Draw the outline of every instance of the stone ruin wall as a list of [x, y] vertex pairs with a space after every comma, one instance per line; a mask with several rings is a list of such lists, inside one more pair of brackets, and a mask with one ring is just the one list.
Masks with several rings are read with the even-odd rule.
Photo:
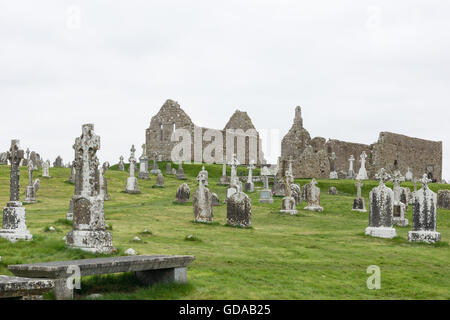
[[[179, 142], [171, 142], [171, 136], [174, 130], [182, 128], [188, 130], [191, 134], [192, 141], [191, 146], [191, 158], [194, 159], [201, 157], [193, 153], [203, 151], [194, 149], [194, 135], [201, 130], [201, 136], [208, 130], [217, 130], [208, 128], [196, 127], [189, 116], [182, 110], [177, 102], [171, 100], [167, 100], [158, 113], [151, 119], [150, 126], [146, 131], [146, 137], [147, 155], [149, 159], [153, 159], [153, 152], [157, 151], [160, 161], [171, 161], [171, 152], [173, 148]], [[218, 130], [222, 133], [223, 139], [223, 152], [227, 157], [229, 162], [233, 153], [237, 153], [238, 144], [237, 146], [238, 135], [234, 138], [235, 142], [234, 150], [227, 153], [226, 136], [226, 129], [241, 129], [245, 132], [249, 129], [255, 129], [252, 123], [246, 112], [236, 111], [231, 118], [223, 130]], [[259, 141], [256, 152], [257, 158], [256, 160], [257, 164], [265, 163], [259, 133], [255, 130], [254, 141]], [[250, 152], [249, 147], [250, 141], [250, 137], [244, 137], [245, 141], [245, 158], [239, 159], [242, 164], [250, 164]], [[203, 150], [213, 142], [205, 141], [201, 138], [202, 142]]]
[[290, 159], [293, 161], [293, 173], [296, 178], [315, 178], [328, 179], [330, 171], [329, 158], [334, 151], [336, 155], [335, 167], [340, 179], [345, 178], [349, 168], [349, 159], [352, 153], [355, 159], [353, 167], [356, 175], [360, 167], [360, 156], [363, 151], [367, 153], [366, 167], [369, 178], [373, 179], [380, 168], [384, 168], [392, 173], [397, 167], [404, 176], [410, 166], [414, 177], [419, 178], [426, 172], [430, 178], [439, 182], [442, 181], [442, 142], [431, 141], [388, 132], [381, 132], [377, 142], [370, 145], [342, 141], [334, 139], [327, 140], [321, 137], [311, 138], [307, 130], [303, 128], [303, 120], [301, 116], [301, 108], [297, 106], [293, 126], [283, 139], [281, 149], [281, 160], [286, 161]]

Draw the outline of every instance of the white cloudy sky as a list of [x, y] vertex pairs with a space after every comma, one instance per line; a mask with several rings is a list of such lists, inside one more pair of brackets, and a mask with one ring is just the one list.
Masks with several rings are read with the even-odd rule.
[[[31, 149], [52, 160], [60, 153], [66, 163], [73, 158], [72, 143], [80, 135], [82, 123], [94, 123], [102, 141], [99, 159], [115, 162], [121, 154], [127, 157], [131, 144], [141, 145], [151, 118], [168, 98], [177, 100], [197, 125], [222, 129], [235, 109], [247, 110], [258, 130], [275, 129], [284, 134], [292, 124], [295, 106], [302, 105], [305, 126], [312, 135], [364, 143], [376, 142], [379, 131], [390, 131], [433, 140], [442, 140], [444, 144], [444, 178], [450, 179], [450, 132], [449, 128], [450, 112], [450, 3], [446, 1], [369, 1], [229, 0], [225, 1], [205, 0], [145, 0], [111, 1], [88, 0], [22, 1], [0, 0], [0, 103], [1, 109], [0, 150], [8, 150], [11, 138], [20, 138], [22, 147]], [[268, 159], [274, 162], [279, 148], [273, 146]]]

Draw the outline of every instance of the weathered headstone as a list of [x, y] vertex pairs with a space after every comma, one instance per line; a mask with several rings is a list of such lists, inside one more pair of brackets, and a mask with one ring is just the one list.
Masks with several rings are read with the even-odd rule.
[[226, 162], [224, 159], [222, 166], [222, 174], [219, 180], [219, 185], [229, 185], [230, 181], [227, 175], [226, 170]]
[[212, 193], [212, 205], [215, 206], [220, 206], [220, 200], [217, 194], [216, 193]]
[[110, 166], [111, 165], [107, 162], [104, 162], [100, 171], [100, 194], [104, 196], [103, 197], [104, 201], [108, 201], [112, 199], [108, 193], [107, 179], [105, 176], [107, 170], [109, 170]]
[[328, 191], [328, 194], [331, 195], [337, 195], [338, 193], [337, 189], [335, 188], [337, 187], [332, 186], [334, 187], [330, 187]]
[[405, 206], [405, 210], [407, 211], [409, 207], [409, 204], [412, 203], [412, 195], [410, 189], [407, 187], [401, 187], [400, 200]]
[[295, 199], [297, 207], [299, 204], [300, 206], [301, 200], [302, 202], [301, 195], [301, 189], [300, 185], [296, 184], [291, 184], [290, 186], [291, 192], [291, 196]]
[[43, 161], [42, 172], [42, 177], [47, 178], [51, 178], [50, 173], [49, 175], [50, 161], [48, 160], [44, 162]]
[[225, 201], [233, 195], [234, 193], [239, 192], [242, 190], [242, 185], [237, 175], [237, 167], [239, 164], [236, 154], [233, 154], [233, 156], [229, 164], [231, 167], [231, 172], [229, 188], [227, 190], [227, 198]]
[[251, 161], [249, 166], [248, 167], [248, 176], [247, 181], [244, 186], [244, 190], [247, 192], [254, 192], [253, 172], [253, 170], [256, 168], [254, 164], [254, 161]]
[[166, 174], [168, 175], [172, 175], [172, 166], [170, 162], [166, 164]]
[[181, 180], [187, 180], [186, 176], [185, 178], [184, 170], [182, 166], [182, 160], [180, 160], [179, 163], [178, 168], [176, 172], [176, 179]]
[[58, 168], [62, 168], [63, 166], [63, 159], [59, 156], [58, 156], [53, 164], [53, 167]]
[[[288, 213], [292, 215], [295, 215], [299, 213], [296, 209], [296, 201], [294, 197], [292, 197], [292, 191], [288, 179], [289, 173], [290, 172], [286, 171], [283, 181], [284, 182], [285, 192], [286, 196], [282, 199], [282, 207], [280, 211], [282, 213]], [[284, 166], [283, 169], [284, 171]]]
[[377, 174], [376, 177], [379, 181], [379, 186], [372, 189], [369, 195], [370, 200], [369, 215], [369, 226], [365, 229], [365, 234], [375, 237], [386, 238], [392, 238], [396, 236], [396, 231], [393, 227], [394, 192], [384, 184], [392, 177], [382, 167]]
[[66, 218], [67, 220], [72, 221], [73, 221], [73, 199], [74, 198], [70, 199], [68, 213], [67, 211]]
[[33, 162], [31, 161], [33, 160], [29, 160], [27, 165], [28, 169], [29, 180], [29, 184], [26, 188], [26, 192], [25, 196], [24, 203], [28, 204], [37, 203], [36, 194], [40, 187], [40, 183], [39, 179], [36, 179], [33, 183], [33, 171], [35, 171], [35, 167]]
[[162, 173], [158, 173], [158, 174], [156, 178], [156, 183], [155, 187], [164, 188], [164, 182], [165, 184], [164, 175], [163, 177]]
[[400, 171], [396, 170], [393, 175], [392, 180], [394, 185], [393, 189], [394, 195], [393, 220], [393, 224], [399, 226], [407, 226], [409, 223], [408, 219], [405, 216], [406, 209], [406, 205], [401, 201], [401, 194], [403, 190], [400, 185], [405, 179], [401, 174]]
[[251, 226], [251, 201], [249, 197], [245, 193], [238, 191], [230, 196], [227, 201], [227, 224], [232, 226], [249, 227]]
[[204, 186], [204, 182], [206, 178], [202, 172], [197, 176], [197, 180], [199, 183], [199, 187], [194, 193], [193, 197], [193, 201], [194, 221], [198, 222], [209, 223], [213, 222], [213, 212], [212, 195], [208, 188]]
[[3, 152], [1, 153], [0, 154], [0, 165], [6, 165], [8, 164], [7, 153], [8, 152]]
[[304, 186], [305, 192], [305, 201], [307, 202], [307, 206], [303, 209], [311, 211], [322, 212], [324, 208], [320, 206], [320, 188], [317, 187], [317, 181], [313, 178], [311, 182], [308, 184]]
[[175, 202], [178, 203], [185, 203], [189, 202], [190, 198], [190, 190], [189, 186], [185, 183], [181, 184], [183, 185], [180, 185], [178, 189], [177, 189]]
[[121, 171], [125, 171], [124, 157], [122, 156], [120, 156], [118, 167], [118, 170]]
[[329, 179], [338, 179], [338, 173], [336, 171], [335, 163], [336, 157], [335, 152], [332, 152], [329, 160], [330, 164], [330, 172]]
[[265, 166], [264, 166], [261, 171], [261, 176], [263, 180], [264, 187], [262, 191], [261, 189], [260, 196], [260, 200], [258, 200], [262, 203], [273, 203], [273, 197], [272, 192], [269, 188], [269, 177], [270, 173], [267, 167]]
[[359, 179], [355, 185], [357, 188], [357, 196], [354, 200], [352, 211], [363, 212], [367, 212], [365, 205], [365, 200], [363, 196], [362, 198], [362, 191], [361, 189], [363, 185]]
[[438, 200], [437, 202], [438, 208], [446, 209], [450, 209], [450, 190], [439, 190], [438, 193]]
[[351, 155], [348, 161], [349, 161], [349, 169], [347, 175], [347, 179], [352, 179], [356, 176], [355, 175], [353, 167], [353, 164], [355, 160], [354, 156], [352, 155]]
[[277, 172], [274, 178], [273, 186], [272, 187], [272, 194], [278, 197], [283, 197], [286, 195], [285, 192], [285, 188], [283, 180], [283, 178], [285, 174], [282, 169], [282, 164], [281, 157], [279, 157], [278, 160], [277, 168]]
[[19, 140], [12, 140], [10, 149], [7, 153], [7, 158], [11, 164], [10, 179], [10, 199], [3, 211], [3, 217], [2, 228], [0, 231], [0, 237], [5, 238], [11, 242], [15, 242], [18, 240], [31, 240], [33, 235], [27, 230], [26, 221], [26, 211], [21, 202], [20, 201], [20, 164], [24, 157], [24, 151], [20, 149]]
[[365, 152], [366, 151], [363, 151], [360, 156], [360, 161], [361, 165], [360, 169], [356, 178], [358, 180], [367, 180], [369, 179], [365, 166], [367, 155]]
[[136, 163], [135, 152], [136, 150], [133, 144], [132, 147], [130, 151], [131, 152], [129, 160], [130, 164], [129, 169], [130, 176], [127, 179], [127, 184], [125, 189], [124, 192], [132, 194], [139, 194], [140, 190], [138, 185], [138, 181], [136, 177], [135, 176], [135, 167]]
[[141, 157], [139, 158], [140, 162], [139, 171], [139, 179], [149, 180], [150, 179], [148, 170], [149, 164], [148, 162], [149, 160], [147, 156], [146, 148], [146, 144], [143, 144], [142, 147], [143, 151]]
[[411, 170], [409, 166], [408, 169], [405, 175], [405, 180], [408, 181], [413, 181], [413, 172], [412, 174]]
[[66, 244], [68, 247], [75, 248], [90, 252], [109, 253], [115, 251], [112, 242], [112, 235], [107, 231], [105, 226], [104, 203], [103, 196], [100, 194], [98, 185], [99, 179], [99, 172], [98, 168], [99, 162], [96, 154], [100, 147], [100, 137], [94, 133], [94, 124], [86, 124], [82, 126], [82, 135], [75, 142], [77, 157], [74, 162], [77, 171], [76, 176], [76, 183], [79, 187], [80, 194], [73, 195], [73, 228], [66, 236]]
[[161, 170], [159, 168], [157, 161], [158, 155], [155, 151], [153, 154], [153, 160], [152, 171], [151, 169], [150, 174], [159, 175], [157, 174], [161, 173]]
[[432, 181], [424, 174], [421, 180], [422, 188], [414, 193], [413, 207], [412, 218], [413, 230], [408, 232], [408, 241], [414, 241], [432, 243], [440, 241], [441, 237], [440, 233], [436, 231], [436, 224], [437, 212], [436, 208], [437, 200], [437, 194], [428, 188], [428, 183]]

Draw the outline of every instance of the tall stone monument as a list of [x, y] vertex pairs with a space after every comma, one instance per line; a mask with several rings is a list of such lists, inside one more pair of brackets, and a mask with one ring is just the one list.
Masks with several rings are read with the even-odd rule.
[[26, 221], [26, 211], [21, 202], [20, 201], [20, 164], [24, 157], [24, 151], [20, 149], [19, 140], [12, 140], [10, 149], [7, 153], [7, 158], [11, 164], [10, 179], [10, 199], [3, 211], [3, 217], [2, 228], [0, 231], [0, 237], [5, 238], [11, 242], [15, 242], [18, 240], [31, 240], [33, 235], [27, 230]]
[[386, 238], [392, 238], [396, 236], [396, 231], [393, 227], [394, 192], [384, 184], [392, 177], [382, 167], [377, 174], [376, 177], [379, 181], [379, 186], [372, 189], [369, 195], [370, 200], [369, 215], [369, 226], [365, 229], [365, 234], [375, 237]]
[[226, 165], [226, 161], [224, 159], [222, 166], [222, 174], [219, 180], [219, 185], [229, 185], [230, 181], [227, 175]]
[[240, 164], [238, 159], [237, 158], [236, 154], [233, 154], [232, 158], [229, 164], [231, 167], [231, 172], [229, 188], [227, 190], [227, 198], [225, 201], [233, 195], [234, 193], [239, 192], [242, 190], [242, 185], [237, 175], [237, 166]]
[[100, 171], [100, 192], [103, 197], [104, 201], [110, 201], [111, 199], [110, 194], [109, 196], [108, 190], [107, 179], [105, 175], [107, 170], [109, 170], [110, 166], [109, 162], [104, 162]]
[[161, 170], [159, 169], [157, 161], [158, 155], [156, 152], [153, 152], [153, 160], [152, 171], [151, 169], [150, 174], [159, 175], [157, 174], [161, 173]]
[[359, 170], [358, 174], [356, 178], [358, 180], [367, 180], [369, 179], [365, 166], [367, 155], [365, 152], [366, 151], [363, 151], [360, 156], [360, 160], [361, 166]]
[[127, 179], [127, 184], [125, 189], [124, 192], [132, 194], [137, 194], [141, 193], [138, 185], [138, 181], [136, 177], [135, 176], [135, 170], [136, 162], [135, 153], [136, 149], [135, 149], [134, 145], [132, 145], [129, 161], [130, 162], [129, 171], [130, 175]]
[[282, 199], [282, 207], [280, 211], [282, 213], [288, 213], [292, 215], [295, 215], [299, 213], [296, 209], [296, 201], [294, 197], [292, 197], [292, 191], [289, 184], [288, 177], [289, 173], [287, 170], [284, 179], [285, 192], [286, 196]]
[[313, 178], [311, 182], [308, 184], [304, 186], [305, 192], [306, 197], [305, 198], [307, 205], [304, 209], [307, 210], [311, 211], [322, 212], [324, 208], [320, 206], [320, 188], [317, 187], [317, 181]]
[[254, 164], [254, 163], [253, 159], [250, 163], [250, 164], [248, 167], [248, 176], [247, 181], [244, 186], [245, 191], [248, 192], [254, 192], [253, 172], [253, 170], [256, 168]]
[[28, 160], [27, 164], [29, 179], [29, 184], [26, 188], [26, 192], [25, 196], [24, 203], [29, 204], [37, 203], [36, 194], [40, 187], [40, 183], [39, 179], [36, 179], [33, 183], [33, 171], [35, 171], [35, 166], [32, 160]]
[[393, 185], [394, 198], [393, 217], [393, 221], [394, 225], [401, 226], [407, 226], [409, 223], [408, 219], [405, 216], [406, 209], [406, 205], [401, 200], [402, 189], [400, 185], [405, 179], [401, 174], [400, 171], [396, 170], [393, 175], [392, 179], [394, 186]]
[[182, 160], [180, 160], [179, 163], [178, 168], [176, 172], [176, 179], [181, 180], [187, 180], [187, 178], [185, 176], [184, 170], [182, 166]]
[[361, 190], [363, 185], [361, 182], [361, 180], [357, 180], [357, 182], [355, 185], [357, 188], [357, 196], [354, 200], [352, 211], [363, 212], [367, 212], [365, 205], [365, 201], [363, 196], [362, 198], [362, 190]]
[[338, 179], [338, 173], [336, 172], [336, 168], [335, 164], [336, 156], [335, 152], [332, 152], [332, 153], [329, 159], [330, 165], [330, 172], [329, 179]]
[[408, 232], [408, 241], [414, 241], [430, 243], [439, 242], [441, 238], [440, 233], [436, 231], [436, 224], [437, 212], [436, 208], [437, 200], [437, 194], [429, 189], [428, 184], [431, 180], [424, 174], [421, 180], [422, 188], [414, 193], [413, 206], [412, 218], [413, 230]]
[[147, 156], [146, 148], [146, 144], [143, 144], [142, 147], [143, 152], [142, 153], [141, 157], [139, 158], [140, 162], [139, 173], [139, 179], [148, 180], [150, 179], [148, 170], [149, 164], [148, 162], [149, 160]]
[[354, 156], [352, 155], [351, 155], [348, 161], [349, 161], [349, 169], [347, 175], [347, 179], [352, 179], [356, 176], [355, 175], [353, 167], [353, 164], [355, 160]]
[[273, 203], [273, 197], [272, 192], [269, 188], [269, 177], [270, 173], [267, 167], [265, 166], [264, 166], [261, 171], [261, 176], [263, 180], [264, 187], [262, 191], [261, 189], [260, 196], [260, 200], [258, 200], [262, 203]]
[[193, 201], [194, 221], [198, 222], [209, 223], [213, 222], [213, 213], [212, 194], [209, 190], [204, 184], [206, 178], [204, 174], [200, 172], [197, 178], [199, 185], [198, 189], [194, 193], [193, 197]]
[[42, 177], [45, 178], [51, 178], [50, 173], [49, 175], [50, 161], [48, 160], [43, 162], [42, 171]]
[[120, 156], [118, 167], [118, 170], [121, 171], [125, 171], [124, 157], [122, 156]]
[[112, 242], [112, 235], [107, 231], [105, 226], [104, 203], [103, 197], [100, 193], [97, 185], [99, 180], [99, 172], [98, 168], [99, 162], [96, 154], [100, 147], [100, 137], [94, 133], [94, 124], [86, 124], [82, 126], [82, 135], [75, 142], [77, 157], [74, 162], [77, 171], [76, 176], [76, 183], [79, 187], [80, 194], [73, 197], [73, 229], [66, 236], [66, 246], [73, 248], [78, 248], [85, 251], [99, 253], [110, 253], [115, 251]]

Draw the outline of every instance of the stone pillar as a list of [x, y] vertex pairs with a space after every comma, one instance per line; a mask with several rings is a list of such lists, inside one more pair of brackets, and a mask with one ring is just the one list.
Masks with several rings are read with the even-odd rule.
[[436, 218], [437, 212], [436, 208], [437, 200], [437, 195], [429, 189], [428, 184], [431, 180], [427, 178], [425, 173], [420, 181], [422, 184], [422, 188], [414, 193], [412, 220], [413, 226], [413, 230], [408, 232], [408, 241], [415, 241], [431, 243], [440, 241], [441, 236], [439, 232], [436, 231]]
[[199, 222], [209, 223], [213, 222], [213, 214], [212, 195], [208, 188], [204, 187], [204, 182], [206, 178], [203, 173], [200, 173], [197, 178], [199, 185], [198, 189], [195, 192], [193, 196], [194, 221]]
[[140, 158], [139, 157], [140, 162], [139, 179], [149, 180], [150, 179], [149, 175], [148, 166], [149, 166], [148, 161], [149, 161], [147, 156], [146, 155], [146, 146], [144, 143], [142, 146], [143, 152]]
[[253, 159], [248, 167], [249, 173], [248, 171], [248, 176], [247, 181], [245, 185], [245, 191], [248, 192], [254, 192], [253, 172], [253, 171], [255, 168], [254, 162]]
[[396, 236], [396, 231], [393, 227], [393, 225], [394, 192], [389, 188], [385, 186], [385, 182], [391, 178], [382, 167], [376, 176], [379, 181], [379, 187], [373, 188], [370, 193], [369, 222], [369, 227], [366, 227], [365, 234], [375, 237], [386, 238], [392, 238]]
[[268, 174], [269, 175], [271, 174], [265, 165], [261, 171], [261, 176], [263, 180], [264, 185], [264, 189], [260, 191], [260, 200], [258, 200], [262, 203], [273, 203], [273, 197], [272, 192], [269, 188]]
[[357, 188], [357, 196], [354, 200], [352, 211], [363, 212], [367, 212], [365, 205], [365, 201], [363, 196], [362, 198], [362, 194], [361, 189], [363, 185], [359, 179], [355, 185]]
[[367, 156], [365, 152], [364, 150], [360, 156], [360, 159], [361, 165], [360, 169], [356, 178], [358, 180], [367, 180], [369, 179], [365, 166], [365, 164]]
[[131, 153], [129, 160], [130, 164], [129, 171], [130, 174], [128, 178], [127, 177], [127, 182], [126, 187], [124, 191], [126, 193], [134, 194], [138, 194], [141, 193], [139, 188], [137, 179], [135, 176], [135, 166], [136, 164], [135, 153], [136, 150], [133, 144], [132, 147], [130, 151]]
[[353, 179], [355, 175], [354, 172], [353, 167], [353, 163], [355, 160], [355, 159], [353, 155], [351, 155], [348, 161], [349, 161], [349, 168], [347, 176], [347, 179]]
[[91, 123], [82, 126], [82, 133], [81, 137], [77, 138], [75, 144], [77, 151], [77, 157], [74, 161], [77, 167], [76, 184], [80, 186], [79, 195], [77, 193], [73, 198], [73, 229], [66, 236], [66, 246], [73, 248], [78, 248], [85, 251], [99, 253], [111, 253], [115, 251], [112, 242], [112, 235], [107, 231], [105, 226], [104, 205], [104, 199], [97, 185], [99, 180], [98, 161], [96, 154], [100, 147], [100, 137], [94, 134], [94, 127]]
[[7, 153], [7, 158], [11, 164], [10, 179], [10, 199], [3, 211], [3, 217], [2, 228], [0, 231], [0, 237], [5, 238], [11, 242], [15, 242], [18, 240], [32, 240], [32, 234], [27, 230], [26, 221], [26, 212], [20, 201], [20, 164], [24, 157], [24, 151], [20, 149], [19, 140], [12, 140], [10, 149]]

